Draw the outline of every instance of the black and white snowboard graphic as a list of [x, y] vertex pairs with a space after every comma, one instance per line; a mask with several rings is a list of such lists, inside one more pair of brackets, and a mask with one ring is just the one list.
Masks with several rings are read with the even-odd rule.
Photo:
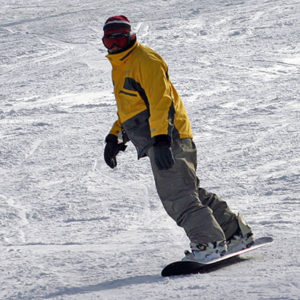
[[273, 238], [269, 237], [262, 237], [255, 240], [253, 245], [245, 249], [230, 253], [223, 256], [214, 260], [212, 260], [206, 263], [202, 263], [191, 261], [178, 261], [171, 263], [164, 268], [161, 273], [163, 277], [179, 275], [185, 275], [190, 274], [203, 273], [208, 272], [239, 261], [239, 255], [249, 252], [256, 249], [267, 245], [272, 242], [273, 242]]

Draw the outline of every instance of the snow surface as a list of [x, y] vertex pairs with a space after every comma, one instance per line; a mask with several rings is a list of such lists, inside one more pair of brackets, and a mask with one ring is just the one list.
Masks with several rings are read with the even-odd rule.
[[[300, 299], [299, 223], [300, 219], [299, 97], [300, 67], [300, 0], [200, 0], [194, 1], [164, 0], [109, 0], [48, 0], [0, 0], [0, 226], [0, 299], [283, 299]], [[269, 235], [275, 239], [272, 248], [263, 248], [243, 256], [248, 260], [211, 273], [172, 278], [161, 278], [160, 271], [168, 263], [181, 258], [189, 243], [184, 233], [166, 214], [157, 196], [148, 159], [138, 160], [132, 144], [118, 158], [118, 167], [112, 171], [103, 161], [104, 139], [116, 117], [110, 74], [111, 68], [101, 41], [103, 23], [110, 15], [125, 14], [130, 18], [139, 40], [159, 52], [168, 63], [170, 77], [182, 97], [191, 119], [196, 143], [198, 147], [199, 175], [203, 187], [215, 192], [228, 202], [235, 212], [241, 211], [257, 236]]]

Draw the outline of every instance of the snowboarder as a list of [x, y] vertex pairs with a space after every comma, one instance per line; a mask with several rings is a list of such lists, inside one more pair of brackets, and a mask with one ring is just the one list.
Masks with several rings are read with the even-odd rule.
[[109, 167], [114, 168], [117, 164], [116, 157], [118, 153], [126, 148], [125, 143], [130, 140], [136, 148], [139, 158], [147, 156], [150, 160], [158, 194], [166, 211], [185, 231], [190, 241], [191, 252], [187, 253], [183, 260], [189, 260], [206, 261], [223, 255], [226, 251], [230, 252], [245, 248], [253, 241], [253, 235], [251, 229], [242, 218], [240, 214], [236, 215], [230, 210], [226, 202], [221, 200], [218, 196], [199, 187], [199, 180], [196, 174], [197, 160], [196, 147], [194, 143], [190, 122], [182, 100], [170, 80], [166, 62], [155, 51], [144, 45], [138, 43], [136, 34], [131, 31], [131, 24], [127, 17], [121, 15], [108, 18], [103, 27], [104, 33], [102, 40], [104, 45], [108, 50], [107, 57], [112, 65], [112, 77], [118, 112], [118, 117], [105, 139], [104, 159]]

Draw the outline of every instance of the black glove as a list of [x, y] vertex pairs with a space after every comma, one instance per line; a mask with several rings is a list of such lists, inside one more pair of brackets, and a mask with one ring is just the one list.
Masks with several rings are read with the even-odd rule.
[[153, 146], [154, 156], [155, 162], [159, 170], [166, 170], [171, 168], [174, 164], [174, 158], [171, 149], [171, 138], [167, 135], [159, 135], [154, 137], [154, 142]]
[[107, 165], [112, 168], [115, 168], [117, 165], [116, 157], [120, 150], [121, 151], [125, 151], [125, 150], [127, 146], [123, 143], [118, 143], [118, 139], [115, 135], [111, 134], [109, 134], [106, 138], [105, 140], [106, 144], [104, 152], [104, 158]]

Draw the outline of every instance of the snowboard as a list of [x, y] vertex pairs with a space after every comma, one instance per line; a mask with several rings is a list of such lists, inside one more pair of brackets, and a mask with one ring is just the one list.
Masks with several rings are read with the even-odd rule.
[[205, 263], [201, 263], [192, 261], [177, 261], [169, 264], [162, 270], [161, 275], [164, 277], [180, 275], [184, 275], [200, 273], [205, 273], [216, 270], [222, 267], [235, 263], [243, 261], [239, 256], [243, 254], [264, 246], [268, 245], [268, 244], [273, 242], [273, 238], [269, 237], [262, 237], [255, 240], [253, 244], [249, 247], [245, 249], [230, 253], [223, 256], [219, 258], [209, 261]]

